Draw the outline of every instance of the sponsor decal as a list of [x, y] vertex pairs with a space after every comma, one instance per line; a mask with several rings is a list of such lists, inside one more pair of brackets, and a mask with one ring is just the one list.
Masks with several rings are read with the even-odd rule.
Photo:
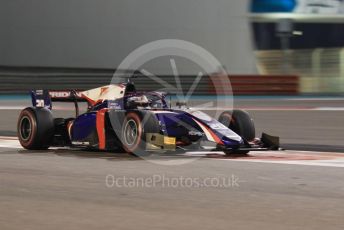
[[43, 90], [36, 90], [36, 95], [43, 95]]
[[66, 98], [70, 97], [71, 93], [67, 91], [52, 91], [50, 92], [49, 93], [51, 98]]
[[[66, 98], [66, 99], [70, 97], [71, 97], [71, 91], [49, 91], [49, 94], [51, 98], [57, 98], [61, 99]], [[76, 97], [78, 98], [82, 98], [82, 93], [78, 91], [76, 93]]]
[[221, 123], [219, 122], [213, 122], [207, 125], [211, 126], [209, 127], [215, 130], [227, 130], [228, 128]]
[[112, 101], [108, 101], [108, 108], [111, 109], [122, 109], [120, 104], [117, 102]]
[[72, 144], [75, 145], [88, 145], [91, 143], [87, 142], [73, 141]]

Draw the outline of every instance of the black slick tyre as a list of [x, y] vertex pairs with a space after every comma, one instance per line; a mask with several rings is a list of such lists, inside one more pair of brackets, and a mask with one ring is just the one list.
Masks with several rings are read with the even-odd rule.
[[28, 107], [21, 111], [18, 119], [17, 128], [17, 133], [19, 141], [23, 148], [30, 150], [41, 150], [48, 149], [53, 140], [54, 134], [54, 119], [49, 109], [43, 108], [38, 108]]
[[[255, 128], [253, 119], [252, 119], [248, 113], [248, 112], [241, 110], [234, 110], [232, 111], [226, 111], [221, 114], [218, 120], [224, 125], [229, 128], [240, 136], [246, 141], [249, 142], [254, 140], [255, 136]], [[244, 150], [232, 150], [234, 151], [224, 152], [229, 155], [235, 154], [238, 155], [243, 155], [248, 153], [250, 151]]]

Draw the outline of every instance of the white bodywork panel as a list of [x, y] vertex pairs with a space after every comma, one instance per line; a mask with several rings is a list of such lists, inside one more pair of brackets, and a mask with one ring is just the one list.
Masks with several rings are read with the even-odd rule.
[[127, 87], [123, 84], [112, 84], [114, 85], [109, 85], [85, 91], [84, 91], [80, 94], [92, 104], [92, 105], [105, 100], [115, 100], [123, 97], [125, 93], [125, 88]]

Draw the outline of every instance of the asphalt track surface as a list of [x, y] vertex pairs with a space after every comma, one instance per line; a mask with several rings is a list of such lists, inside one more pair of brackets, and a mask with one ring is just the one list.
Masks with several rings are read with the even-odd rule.
[[[278, 99], [242, 99], [235, 101], [235, 107], [248, 109], [255, 120], [258, 133], [262, 131], [281, 136], [282, 142], [289, 150], [278, 152], [253, 153], [248, 157], [225, 157], [221, 153], [189, 154], [178, 156], [161, 156], [153, 162], [121, 153], [91, 152], [66, 149], [54, 149], [47, 151], [24, 151], [13, 137], [0, 137], [0, 229], [205, 229], [342, 229], [344, 225], [344, 150], [342, 140], [344, 132], [344, 112], [342, 99]], [[1, 136], [14, 136], [18, 111], [27, 103], [22, 100], [9, 100], [0, 102], [1, 123], [0, 123]], [[59, 110], [56, 114], [65, 116], [73, 112], [57, 103]], [[195, 160], [186, 164], [180, 163], [191, 159]], [[173, 166], [163, 165], [167, 163], [178, 164]], [[211, 109], [206, 113], [213, 114]]]

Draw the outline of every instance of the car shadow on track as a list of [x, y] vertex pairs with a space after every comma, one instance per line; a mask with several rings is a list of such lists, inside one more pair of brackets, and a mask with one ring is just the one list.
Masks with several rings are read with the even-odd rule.
[[37, 150], [33, 151], [29, 150], [22, 150], [16, 151], [20, 154], [26, 155], [29, 156], [39, 156], [54, 155], [64, 157], [68, 157], [89, 158], [105, 159], [110, 160], [140, 160], [140, 158], [126, 153], [109, 152], [101, 151], [88, 151], [76, 149], [50, 149], [48, 150], [41, 150], [37, 151]]
[[218, 153], [205, 153], [196, 155], [192, 155], [180, 153], [157, 153], [151, 154], [148, 158], [147, 156], [143, 157], [135, 156], [135, 155], [122, 152], [112, 152], [102, 151], [86, 150], [88, 151], [77, 149], [72, 149], [61, 148], [57, 149], [52, 149], [35, 151], [29, 150], [17, 150], [18, 153], [23, 155], [30, 156], [41, 156], [54, 155], [64, 157], [92, 158], [100, 159], [104, 159], [112, 161], [129, 160], [133, 161], [142, 160], [158, 160], [189, 159], [205, 158], [218, 159], [228, 159], [249, 158], [251, 155], [236, 155], [228, 156]]

